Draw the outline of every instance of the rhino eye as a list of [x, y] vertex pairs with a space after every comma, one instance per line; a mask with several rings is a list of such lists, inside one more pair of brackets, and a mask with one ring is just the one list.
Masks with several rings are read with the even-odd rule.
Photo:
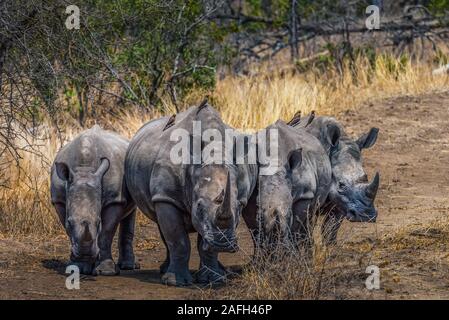
[[339, 181], [338, 186], [339, 191], [345, 191], [343, 190], [347, 187], [345, 183], [341, 182], [340, 183]]

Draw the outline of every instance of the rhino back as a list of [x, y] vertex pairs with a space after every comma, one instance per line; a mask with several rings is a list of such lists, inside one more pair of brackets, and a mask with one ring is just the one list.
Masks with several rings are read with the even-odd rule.
[[103, 207], [112, 203], [128, 203], [130, 199], [127, 196], [126, 190], [124, 190], [124, 164], [125, 156], [128, 145], [128, 141], [119, 135], [109, 131], [103, 130], [98, 126], [94, 127], [83, 132], [70, 142], [65, 145], [57, 154], [51, 169], [51, 194], [52, 202], [60, 202], [65, 203], [65, 183], [56, 175], [55, 162], [65, 162], [74, 172], [80, 167], [91, 167], [94, 172], [98, 168], [103, 157], [109, 158], [110, 166], [103, 178]]
[[167, 202], [172, 204], [182, 210], [188, 209], [190, 201], [186, 196], [186, 166], [181, 164], [174, 164], [170, 158], [170, 152], [177, 141], [171, 141], [172, 130], [183, 129], [190, 133], [192, 132], [192, 125], [196, 109], [193, 107], [172, 117], [164, 117], [150, 121], [142, 127], [131, 141], [126, 157], [125, 164], [125, 175], [127, 187], [131, 195], [138, 206], [149, 218], [156, 220], [154, 205], [155, 202]]
[[154, 211], [152, 200], [152, 195], [150, 191], [150, 180], [155, 163], [157, 160], [161, 145], [163, 142], [161, 134], [169, 118], [170, 117], [163, 117], [149, 122], [139, 129], [137, 133], [130, 142], [125, 161], [125, 176], [127, 188], [139, 208], [147, 215], [154, 219], [153, 213]]

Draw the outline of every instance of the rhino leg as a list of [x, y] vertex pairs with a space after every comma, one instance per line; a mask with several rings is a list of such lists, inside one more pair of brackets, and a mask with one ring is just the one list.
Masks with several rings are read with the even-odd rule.
[[202, 236], [198, 233], [197, 244], [197, 248], [199, 253], [200, 259], [200, 263], [199, 270], [196, 276], [196, 281], [203, 284], [210, 283], [222, 283], [226, 281], [226, 270], [222, 264], [218, 260], [218, 253], [216, 252], [204, 251], [202, 248]]
[[165, 240], [168, 248], [170, 259], [169, 265], [166, 272], [161, 278], [162, 282], [168, 285], [179, 286], [192, 285], [192, 278], [188, 266], [190, 255], [190, 240], [183, 219], [183, 213], [171, 204], [159, 202], [155, 205], [158, 224]]
[[292, 233], [294, 238], [295, 244], [303, 246], [306, 248], [310, 247], [312, 238], [311, 229], [311, 224], [313, 216], [313, 210], [311, 210], [313, 204], [313, 200], [300, 200], [295, 203], [293, 207], [293, 211], [294, 219], [292, 229]]
[[335, 245], [337, 241], [337, 237], [338, 231], [344, 219], [344, 217], [341, 213], [336, 210], [333, 210], [327, 214], [326, 215], [321, 229], [321, 233], [323, 238], [326, 245]]
[[101, 232], [99, 236], [98, 243], [100, 251], [99, 260], [97, 265], [93, 272], [94, 275], [101, 275], [110, 276], [119, 274], [119, 269], [116, 265], [112, 258], [112, 254], [111, 249], [113, 238], [117, 229], [118, 225], [122, 219], [124, 215], [124, 210], [123, 205], [119, 204], [113, 204], [103, 209], [102, 214], [102, 227]]
[[[253, 243], [253, 259], [254, 259], [260, 248], [259, 232], [258, 228], [257, 215], [257, 193], [254, 191], [249, 200], [247, 205], [242, 212], [242, 216], [250, 232]], [[256, 186], [256, 190], [258, 190], [258, 186]]]
[[118, 265], [121, 270], [129, 270], [140, 269], [140, 265], [136, 262], [133, 250], [133, 246], [134, 230], [136, 215], [136, 208], [131, 213], [120, 222], [119, 235], [119, 258]]
[[170, 262], [170, 256], [168, 247], [163, 234], [158, 224], [159, 232], [164, 244], [166, 249], [166, 257], [164, 261], [160, 266], [160, 272], [161, 274], [165, 274], [167, 272]]

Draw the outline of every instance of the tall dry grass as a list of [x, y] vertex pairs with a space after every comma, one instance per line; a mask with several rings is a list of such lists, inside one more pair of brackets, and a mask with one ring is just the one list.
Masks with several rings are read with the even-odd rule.
[[[212, 102], [220, 111], [225, 122], [236, 128], [247, 130], [263, 128], [280, 118], [287, 120], [298, 110], [307, 113], [313, 110], [320, 114], [337, 114], [341, 111], [355, 108], [364, 101], [399, 95], [415, 95], [448, 89], [448, 76], [432, 76], [432, 66], [380, 55], [372, 64], [366, 59], [360, 57], [351, 69], [347, 64], [341, 75], [333, 68], [323, 73], [315, 70], [300, 74], [274, 74], [261, 71], [257, 76], [247, 77], [228, 77], [218, 82], [214, 91], [210, 93]], [[29, 137], [40, 156], [33, 153], [23, 153], [19, 163], [21, 170], [11, 166], [7, 173], [10, 183], [10, 188], [0, 188], [0, 233], [15, 235], [47, 235], [63, 232], [61, 228], [49, 200], [49, 179], [50, 165], [61, 144], [51, 125], [45, 124], [40, 127], [38, 137]], [[130, 138], [145, 121], [164, 114], [164, 111], [146, 114], [128, 113], [113, 118], [101, 119], [105, 128], [114, 130]], [[82, 130], [75, 123], [69, 121], [64, 129], [64, 141], [69, 141]], [[202, 98], [203, 92], [194, 92], [186, 101], [198, 101]], [[167, 103], [165, 113], [172, 113], [175, 108]]]
[[[219, 298], [232, 300], [247, 299], [277, 300], [318, 299], [325, 299], [333, 296], [337, 287], [346, 278], [351, 278], [358, 269], [345, 262], [355, 260], [348, 256], [349, 238], [348, 232], [341, 230], [339, 242], [331, 245], [326, 245], [324, 241], [324, 235], [329, 235], [332, 226], [327, 225], [324, 228], [324, 212], [320, 215], [313, 215], [308, 224], [308, 238], [298, 242], [288, 238], [272, 240], [258, 240], [254, 253], [243, 250], [244, 261], [251, 261], [244, 266], [238, 277], [229, 282], [227, 286], [220, 288]], [[200, 291], [199, 298], [207, 299], [212, 296], [218, 296], [212, 292], [218, 288], [211, 286]]]

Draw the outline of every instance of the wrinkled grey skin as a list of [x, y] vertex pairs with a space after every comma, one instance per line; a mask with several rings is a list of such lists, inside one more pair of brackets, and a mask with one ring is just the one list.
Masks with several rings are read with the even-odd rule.
[[377, 173], [370, 183], [363, 167], [361, 151], [374, 145], [377, 139], [378, 133], [378, 128], [372, 128], [356, 140], [348, 136], [341, 125], [335, 118], [322, 116], [315, 117], [312, 121], [308, 115], [293, 127], [299, 130], [305, 130], [320, 140], [330, 158], [332, 169], [332, 184], [328, 198], [324, 207], [324, 211], [328, 211], [323, 228], [323, 234], [328, 244], [336, 243], [338, 229], [345, 218], [352, 222], [375, 222], [377, 217], [377, 210], [375, 209], [374, 202], [379, 185], [379, 174]]
[[[143, 213], [158, 224], [161, 235], [167, 249], [167, 259], [161, 266], [162, 282], [171, 285], [190, 285], [193, 280], [188, 268], [190, 249], [189, 233], [198, 232], [198, 249], [200, 257], [200, 269], [196, 280], [201, 283], [219, 282], [225, 279], [226, 271], [218, 260], [218, 252], [234, 252], [237, 248], [236, 230], [241, 210], [246, 204], [255, 186], [257, 165], [237, 165], [213, 164], [205, 162], [201, 164], [175, 164], [171, 161], [170, 152], [179, 141], [170, 141], [171, 133], [177, 129], [185, 129], [192, 135], [193, 121], [201, 121], [202, 131], [214, 128], [221, 132], [224, 140], [224, 129], [231, 129], [223, 123], [218, 113], [206, 103], [199, 107], [192, 107], [173, 118], [166, 117], [152, 121], [143, 126], [130, 143], [125, 162], [126, 182], [132, 196]], [[208, 143], [203, 142], [207, 147]]]
[[[274, 237], [278, 240], [284, 238], [288, 235], [293, 235], [296, 241], [305, 239], [309, 232], [308, 227], [311, 216], [327, 198], [331, 185], [331, 168], [329, 158], [319, 141], [305, 131], [298, 131], [279, 120], [274, 124], [265, 129], [269, 133], [271, 129], [277, 130], [279, 143], [278, 150], [279, 165], [275, 173], [271, 175], [263, 175], [259, 168], [258, 184], [249, 204], [244, 210], [243, 216], [248, 227], [253, 235], [258, 247], [273, 243]], [[258, 238], [260, 231], [263, 238]], [[270, 150], [270, 146], [267, 142], [267, 149]]]
[[[134, 224], [135, 220], [136, 207], [126, 190], [124, 183], [124, 160], [128, 144], [127, 140], [114, 133], [106, 131], [96, 125], [90, 129], [85, 131], [63, 147], [57, 154], [51, 169], [51, 200], [71, 242], [71, 250], [70, 263], [78, 266], [82, 274], [107, 275], [115, 275], [119, 273], [119, 269], [131, 270], [137, 267], [133, 251]], [[118, 268], [112, 258], [111, 249], [113, 237], [120, 223], [119, 246], [119, 255]]]

